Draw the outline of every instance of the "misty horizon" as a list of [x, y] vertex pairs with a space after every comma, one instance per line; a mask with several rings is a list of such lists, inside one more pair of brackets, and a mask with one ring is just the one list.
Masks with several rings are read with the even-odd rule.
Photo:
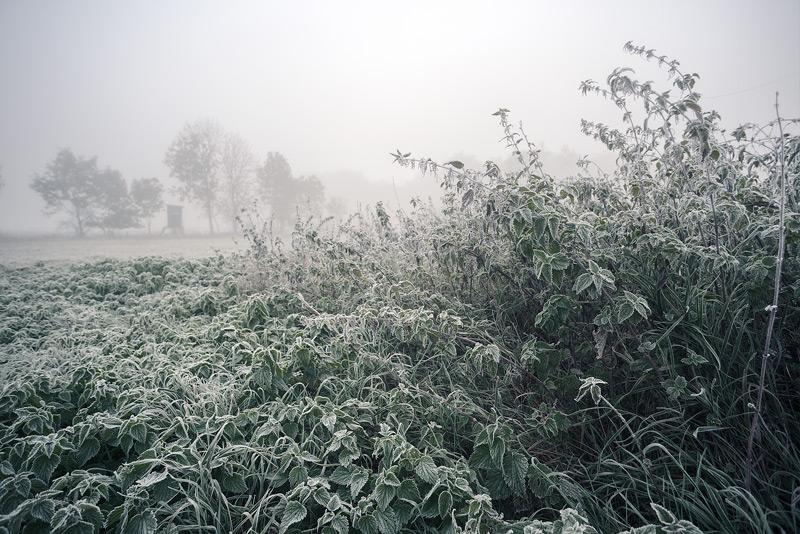
[[588, 78], [602, 82], [615, 67], [630, 66], [640, 79], [652, 79], [658, 87], [669, 88], [665, 71], [621, 50], [630, 40], [679, 61], [686, 72], [698, 72], [702, 108], [719, 110], [724, 128], [731, 129], [744, 122], [766, 123], [775, 117], [775, 93], [780, 92], [780, 112], [785, 119], [800, 116], [800, 4], [777, 0], [763, 3], [737, 2], [672, 3], [669, 10], [636, 2], [563, 4], [532, 2], [406, 4], [398, 10], [373, 3], [238, 3], [191, 2], [112, 4], [84, 1], [68, 4], [10, 1], [0, 4], [0, 68], [6, 82], [0, 102], [0, 168], [5, 184], [0, 191], [0, 233], [58, 233], [61, 216], [44, 217], [42, 199], [30, 188], [34, 176], [42, 173], [61, 148], [87, 158], [97, 157], [98, 167], [118, 170], [127, 182], [156, 176], [166, 187], [165, 202], [184, 205], [187, 230], [202, 231], [205, 224], [196, 207], [178, 197], [162, 159], [182, 125], [209, 117], [250, 142], [259, 164], [270, 151], [285, 155], [295, 176], [318, 176], [328, 198], [346, 198], [349, 209], [381, 200], [400, 208], [413, 196], [437, 196], [436, 181], [393, 165], [389, 152], [398, 149], [443, 162], [457, 157], [472, 165], [509, 156], [493, 111], [510, 108], [512, 121], [521, 122], [540, 150], [547, 170], [558, 177], [577, 170], [573, 163], [582, 156], [614, 162], [602, 145], [580, 134], [580, 118], [618, 125], [619, 115], [613, 104], [594, 96], [581, 96], [577, 85]]

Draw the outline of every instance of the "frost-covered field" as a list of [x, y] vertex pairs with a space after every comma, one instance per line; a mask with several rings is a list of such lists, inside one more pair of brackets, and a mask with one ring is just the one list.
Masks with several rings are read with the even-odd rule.
[[127, 259], [148, 256], [160, 256], [168, 258], [198, 258], [214, 255], [218, 252], [227, 253], [244, 249], [241, 237], [236, 240], [230, 235], [218, 235], [216, 236], [150, 236], [110, 238], [104, 237], [89, 237], [82, 239], [67, 237], [20, 237], [0, 236], [0, 264], [15, 266], [29, 265], [39, 261], [63, 261], [70, 262], [95, 260], [104, 258]]

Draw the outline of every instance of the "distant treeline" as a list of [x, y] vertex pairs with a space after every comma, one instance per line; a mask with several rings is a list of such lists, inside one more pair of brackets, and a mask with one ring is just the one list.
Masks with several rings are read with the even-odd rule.
[[[236, 133], [225, 131], [215, 120], [202, 120], [184, 125], [166, 151], [163, 162], [169, 170], [169, 176], [179, 182], [175, 191], [182, 200], [187, 200], [201, 209], [213, 234], [217, 227], [217, 217], [221, 216], [231, 231], [239, 230], [238, 216], [258, 199], [279, 228], [288, 226], [299, 213], [341, 215], [344, 203], [336, 198], [326, 202], [324, 187], [316, 175], [293, 177], [288, 160], [280, 152], [269, 152], [263, 163], [258, 163], [249, 143]], [[150, 233], [152, 217], [164, 207], [164, 186], [158, 178], [140, 178], [133, 180], [129, 186], [119, 171], [108, 167], [100, 170], [96, 156], [89, 158], [74, 155], [70, 149], [61, 149], [47, 165], [44, 173], [35, 175], [31, 187], [46, 201], [45, 214], [65, 213], [68, 217], [64, 224], [81, 237], [96, 228], [109, 235], [123, 229], [147, 227]]]

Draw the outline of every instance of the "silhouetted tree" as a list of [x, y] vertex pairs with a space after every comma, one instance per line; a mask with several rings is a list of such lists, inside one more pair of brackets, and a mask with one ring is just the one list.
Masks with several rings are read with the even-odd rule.
[[98, 208], [96, 220], [89, 222], [90, 226], [101, 228], [105, 234], [112, 234], [117, 230], [141, 226], [138, 216], [138, 212], [128, 192], [128, 187], [120, 172], [106, 167], [106, 169], [98, 173], [96, 180]]
[[35, 175], [31, 187], [42, 196], [46, 204], [45, 212], [48, 216], [64, 211], [71, 217], [67, 224], [73, 228], [77, 236], [82, 237], [92, 228], [99, 228], [108, 233], [114, 230], [138, 226], [135, 214], [127, 189], [127, 185], [119, 171], [109, 168], [98, 170], [96, 156], [89, 159], [75, 156], [70, 149], [62, 149], [48, 165], [45, 172], [40, 175]]
[[220, 172], [222, 180], [223, 193], [220, 208], [230, 221], [232, 231], [236, 231], [238, 227], [237, 218], [244, 206], [253, 198], [252, 183], [255, 161], [249, 143], [237, 134], [233, 133], [227, 133], [224, 138], [221, 157]]
[[163, 186], [157, 178], [141, 178], [133, 180], [131, 187], [131, 199], [139, 217], [141, 217], [147, 220], [148, 233], [151, 233], [151, 226], [152, 216], [163, 207], [164, 203], [162, 199], [163, 190]]
[[31, 187], [43, 198], [46, 204], [44, 212], [49, 216], [62, 211], [66, 212], [70, 217], [69, 225], [72, 226], [77, 236], [83, 237], [90, 227], [99, 219], [99, 204], [98, 171], [95, 157], [88, 160], [74, 155], [70, 149], [62, 149], [48, 165], [45, 172], [34, 177]]
[[220, 188], [219, 173], [224, 132], [217, 122], [210, 120], [202, 120], [185, 124], [168, 149], [163, 161], [170, 171], [170, 176], [177, 179], [181, 184], [178, 190], [180, 197], [197, 203], [202, 207], [208, 219], [209, 233], [214, 233], [213, 221], [215, 207]]
[[267, 158], [257, 170], [258, 187], [262, 198], [268, 206], [277, 223], [281, 225], [291, 222], [296, 204], [296, 190], [289, 163], [283, 155], [278, 152], [268, 152]]

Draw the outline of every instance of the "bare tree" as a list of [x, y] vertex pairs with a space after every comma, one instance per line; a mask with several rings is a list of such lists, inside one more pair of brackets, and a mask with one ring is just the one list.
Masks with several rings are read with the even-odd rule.
[[249, 143], [236, 133], [226, 133], [223, 140], [220, 168], [223, 192], [220, 204], [220, 208], [229, 220], [232, 232], [238, 230], [237, 216], [253, 196], [253, 176], [255, 168], [255, 160]]
[[166, 152], [163, 163], [170, 169], [170, 176], [177, 179], [181, 184], [178, 190], [181, 198], [196, 202], [203, 208], [208, 219], [210, 233], [214, 233], [214, 211], [220, 187], [219, 172], [221, 164], [222, 147], [224, 140], [224, 131], [217, 121], [206, 119], [184, 125]]

